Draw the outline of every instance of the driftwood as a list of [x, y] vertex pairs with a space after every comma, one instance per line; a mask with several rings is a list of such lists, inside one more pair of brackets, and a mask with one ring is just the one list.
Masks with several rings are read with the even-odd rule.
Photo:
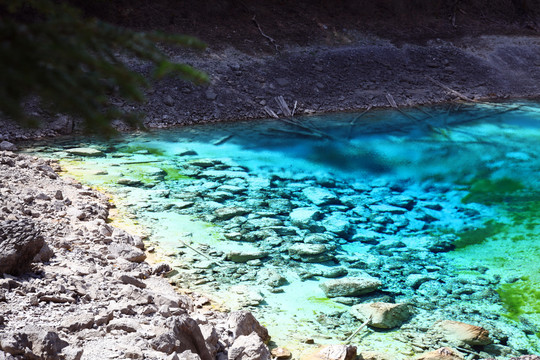
[[219, 139], [214, 142], [213, 141], [213, 145], [220, 145], [226, 142], [231, 139], [234, 135], [232, 134], [228, 135], [227, 135]]
[[266, 113], [270, 116], [274, 118], [279, 119], [279, 117], [270, 107], [266, 106], [263, 107], [265, 108], [263, 108]]
[[257, 21], [256, 19], [256, 15], [254, 15], [252, 19], [252, 20], [257, 27], [261, 35], [269, 41], [275, 48], [277, 53], [278, 52], [279, 54], [279, 48], [275, 40], [271, 37], [264, 33], [261, 27]]
[[358, 329], [345, 340], [345, 344], [348, 344], [354, 337], [355, 336], [365, 327], [371, 322], [372, 317], [370, 316], [364, 323], [360, 325]]
[[366, 110], [365, 110], [353, 119], [349, 124], [349, 130], [347, 139], [350, 140], [352, 135], [352, 130], [358, 120], [366, 114], [372, 109], [372, 105], [369, 105]]
[[196, 249], [190, 245], [188, 244], [184, 241], [180, 239], [178, 239], [180, 243], [181, 243], [185, 246], [189, 248], [200, 255], [210, 260], [211, 258], [205, 254]]
[[397, 109], [398, 107], [393, 97], [390, 93], [387, 93], [386, 96], [386, 98], [389, 103], [392, 107]]
[[426, 78], [435, 84], [439, 86], [449, 92], [455, 95], [463, 100], [470, 102], [478, 102], [475, 100], [470, 98], [451, 88], [432, 78], [433, 77], [426, 76]]
[[293, 112], [290, 110], [286, 102], [283, 97], [282, 95], [275, 97], [275, 101], [276, 101], [280, 109], [284, 116], [288, 117], [292, 117]]

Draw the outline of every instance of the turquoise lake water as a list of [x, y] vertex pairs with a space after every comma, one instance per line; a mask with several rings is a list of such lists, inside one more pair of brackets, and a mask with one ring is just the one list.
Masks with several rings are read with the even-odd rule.
[[[375, 301], [407, 303], [414, 309], [412, 319], [393, 331], [364, 330], [351, 341], [362, 349], [389, 353], [400, 360], [418, 353], [417, 343], [428, 343], [429, 330], [437, 320], [456, 320], [488, 328], [495, 343], [521, 353], [540, 353], [540, 186], [540, 104], [531, 102], [468, 106], [455, 104], [406, 111], [380, 110], [361, 114], [343, 114], [298, 118], [293, 124], [278, 120], [201, 125], [129, 135], [110, 141], [89, 138], [65, 139], [27, 149], [34, 154], [59, 159], [69, 175], [111, 194], [120, 212], [145, 229], [150, 243], [178, 270], [172, 279], [178, 286], [203, 293], [223, 309], [249, 308], [268, 328], [275, 344], [303, 351], [309, 348], [303, 341], [312, 337], [318, 344], [344, 341], [361, 323], [348, 312], [353, 304]], [[370, 275], [383, 282], [380, 290], [363, 297], [328, 298], [319, 285], [334, 278]], [[77, 147], [91, 147], [103, 151], [103, 157], [75, 157], [65, 151]]]

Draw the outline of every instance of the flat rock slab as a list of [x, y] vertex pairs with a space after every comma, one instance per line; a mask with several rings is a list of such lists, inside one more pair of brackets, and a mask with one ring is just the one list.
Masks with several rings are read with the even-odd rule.
[[244, 263], [251, 260], [260, 259], [267, 257], [269, 254], [268, 252], [259, 250], [247, 250], [245, 251], [232, 251], [227, 254], [227, 260], [234, 262], [240, 263]]
[[334, 297], [351, 297], [363, 295], [377, 290], [383, 284], [377, 279], [367, 276], [365, 277], [348, 277], [339, 279], [335, 279], [324, 282], [320, 286], [325, 293], [327, 297], [331, 298]]
[[370, 320], [367, 324], [373, 327], [384, 329], [389, 329], [397, 327], [410, 318], [411, 315], [408, 304], [399, 304], [377, 302], [373, 303], [359, 304], [352, 307], [350, 311], [353, 316], [363, 322]]
[[339, 203], [339, 201], [335, 193], [334, 193], [329, 190], [323, 188], [313, 187], [309, 187], [302, 190], [303, 193], [306, 198], [313, 203], [318, 206], [330, 204], [335, 204]]
[[101, 157], [105, 156], [105, 153], [104, 153], [100, 150], [93, 148], [73, 148], [65, 150], [68, 154], [79, 156], [92, 157]]

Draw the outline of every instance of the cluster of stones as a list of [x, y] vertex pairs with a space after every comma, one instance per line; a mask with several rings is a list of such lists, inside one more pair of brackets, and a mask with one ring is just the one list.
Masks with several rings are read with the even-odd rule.
[[[123, 181], [123, 185], [152, 187], [152, 197], [144, 201], [146, 212], [170, 211], [191, 215], [219, 225], [225, 240], [250, 244], [246, 249], [222, 253], [203, 244], [193, 245], [204, 257], [181, 245], [174, 256], [179, 260], [174, 264], [179, 274], [171, 280], [182, 286], [196, 285], [209, 291], [227, 285], [243, 299], [242, 306], [256, 306], [264, 300], [264, 293], [249, 290], [249, 284], [266, 284], [268, 292], [280, 292], [289, 282], [282, 270], [284, 264], [295, 270], [301, 279], [319, 278], [325, 295], [337, 302], [351, 306], [349, 314], [337, 313], [332, 321], [313, 325], [323, 331], [331, 331], [339, 323], [353, 328], [369, 319], [370, 327], [386, 329], [395, 328], [410, 320], [403, 330], [404, 341], [423, 344], [415, 350], [434, 349], [447, 343], [445, 339], [423, 335], [423, 330], [434, 328], [438, 320], [450, 318], [479, 323], [490, 329], [497, 344], [484, 349], [486, 358], [490, 354], [514, 354], [512, 348], [525, 352], [529, 343], [523, 333], [499, 321], [501, 308], [492, 311], [473, 308], [499, 302], [494, 290], [501, 281], [500, 277], [456, 277], [440, 253], [453, 249], [454, 235], [437, 234], [437, 228], [465, 228], [483, 223], [478, 205], [459, 204], [455, 199], [464, 195], [450, 190], [449, 186], [434, 183], [392, 182], [383, 179], [346, 181], [312, 174], [290, 174], [284, 169], [279, 173], [255, 173], [226, 159], [194, 158], [195, 151], [187, 151], [173, 165], [192, 180], [162, 181], [165, 175], [154, 171], [155, 183], [136, 184]], [[342, 249], [350, 243], [361, 244], [362, 253], [348, 253]], [[457, 300], [473, 301], [470, 308], [455, 304]], [[471, 344], [460, 344], [475, 352]], [[480, 272], [487, 272], [485, 268], [474, 268]]]
[[205, 306], [209, 300], [197, 294], [179, 295], [161, 275], [170, 271], [170, 267], [163, 263], [152, 266], [145, 262], [144, 245], [140, 238], [108, 225], [108, 198], [75, 182], [58, 178], [55, 163], [9, 152], [0, 152], [0, 359], [32, 359], [65, 360], [118, 358], [123, 359], [176, 359], [205, 360], [218, 359], [243, 360], [270, 359], [268, 331], [248, 312], [242, 311], [227, 314], [214, 311]]

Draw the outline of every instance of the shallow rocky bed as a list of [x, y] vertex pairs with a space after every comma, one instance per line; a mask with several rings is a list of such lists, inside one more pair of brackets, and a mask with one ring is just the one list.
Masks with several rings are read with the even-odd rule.
[[[398, 358], [405, 358], [448, 345], [457, 346], [471, 358], [495, 356], [504, 359], [530, 351], [528, 337], [534, 336], [535, 326], [529, 322], [509, 324], [496, 290], [502, 284], [518, 280], [499, 276], [481, 265], [456, 269], [444, 254], [453, 249], [457, 238], [454, 232], [483, 226], [485, 220], [495, 215], [486, 205], [460, 202], [468, 191], [453, 188], [452, 183], [365, 177], [358, 177], [353, 180], [307, 172], [291, 171], [286, 168], [250, 168], [226, 158], [202, 157], [193, 149], [184, 149], [162, 159], [157, 149], [143, 139], [142, 143], [97, 146], [90, 148], [39, 148], [50, 155], [65, 159], [65, 165], [79, 170], [83, 179], [114, 189], [119, 204], [151, 231], [156, 231], [149, 238], [164, 250], [175, 271], [168, 276], [174, 284], [207, 292], [208, 296], [227, 308], [250, 308], [264, 324], [281, 321], [279, 307], [271, 307], [267, 299], [317, 284], [312, 300], [320, 303], [316, 316], [287, 319], [300, 324], [298, 330], [276, 336], [303, 343], [312, 333], [317, 343], [329, 343], [328, 338], [344, 340], [375, 313], [390, 313], [393, 320], [377, 319], [382, 328], [399, 328], [396, 332], [375, 331], [356, 339], [361, 354], [381, 348], [381, 343], [373, 340], [375, 335], [386, 336], [386, 340], [405, 344]], [[471, 343], [449, 339], [441, 329], [449, 320], [478, 325], [489, 332], [489, 342]], [[175, 216], [199, 219], [212, 224], [214, 235], [211, 241], [196, 233], [174, 226]], [[171, 232], [168, 247], [155, 238], [161, 229], [172, 225], [176, 232]], [[502, 158], [513, 147], [500, 148]], [[338, 306], [331, 311], [326, 311], [329, 304]], [[375, 328], [375, 320], [371, 319], [370, 328]], [[492, 160], [495, 164], [499, 159], [494, 155]]]

